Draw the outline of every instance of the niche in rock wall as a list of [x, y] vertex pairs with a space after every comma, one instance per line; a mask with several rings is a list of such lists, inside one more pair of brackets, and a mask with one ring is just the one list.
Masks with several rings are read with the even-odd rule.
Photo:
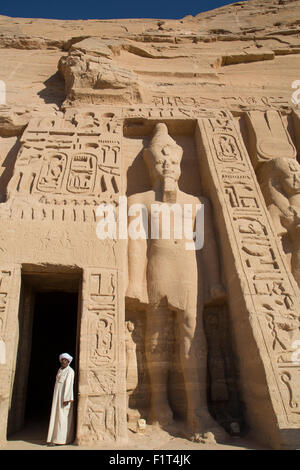
[[246, 430], [244, 415], [243, 404], [239, 396], [238, 383], [237, 361], [233, 350], [230, 322], [227, 305], [218, 305], [216, 306], [207, 306], [204, 310], [204, 326], [207, 343], [207, 388], [208, 408], [211, 414], [226, 430], [229, 434], [236, 435], [243, 434]]
[[191, 120], [182, 121], [176, 120], [171, 121], [165, 120], [156, 121], [144, 120], [127, 120], [124, 125], [123, 151], [124, 159], [124, 169], [127, 181], [127, 196], [149, 190], [151, 188], [151, 184], [145, 163], [143, 159], [143, 151], [149, 144], [151, 140], [155, 126], [159, 122], [164, 122], [167, 126], [169, 134], [183, 150], [181, 165], [181, 174], [178, 182], [180, 190], [195, 196], [200, 196], [201, 194], [199, 167], [197, 159], [195, 143], [194, 138], [195, 122]]

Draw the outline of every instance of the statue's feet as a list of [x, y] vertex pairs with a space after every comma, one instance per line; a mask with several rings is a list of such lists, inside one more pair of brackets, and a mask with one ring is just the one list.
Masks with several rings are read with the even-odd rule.
[[134, 409], [129, 409], [128, 407], [127, 412], [127, 422], [134, 422], [136, 423], [141, 417], [141, 415], [138, 410]]
[[215, 444], [218, 442], [223, 442], [228, 439], [228, 435], [224, 429], [208, 414], [200, 416], [195, 416], [189, 420], [188, 424], [188, 428], [187, 435], [188, 439], [192, 441], [207, 444]]
[[189, 439], [193, 442], [201, 443], [206, 444], [216, 444], [216, 441], [213, 433], [211, 432], [202, 433], [198, 432], [191, 432], [189, 436]]
[[156, 407], [152, 409], [151, 414], [151, 422], [152, 424], [163, 428], [171, 426], [174, 424], [173, 413], [169, 406], [170, 405], [165, 405], [157, 407]]
[[128, 409], [127, 412], [127, 426], [130, 431], [137, 432], [137, 429], [138, 421], [141, 417], [140, 412], [139, 414], [138, 410], [132, 409]]

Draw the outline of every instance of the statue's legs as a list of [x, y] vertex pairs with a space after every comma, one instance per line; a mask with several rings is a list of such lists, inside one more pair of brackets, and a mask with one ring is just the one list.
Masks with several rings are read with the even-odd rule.
[[214, 420], [208, 412], [207, 403], [207, 347], [202, 318], [202, 307], [197, 318], [196, 309], [177, 312], [180, 343], [180, 356], [185, 385], [187, 401], [187, 415], [188, 437], [195, 441], [202, 442], [220, 440], [224, 440], [226, 433]]
[[171, 424], [173, 420], [173, 414], [168, 401], [168, 384], [169, 356], [168, 345], [166, 344], [169, 310], [166, 305], [157, 307], [150, 307], [147, 316], [146, 341], [145, 340], [147, 362], [150, 380], [151, 392], [151, 422], [163, 425]]

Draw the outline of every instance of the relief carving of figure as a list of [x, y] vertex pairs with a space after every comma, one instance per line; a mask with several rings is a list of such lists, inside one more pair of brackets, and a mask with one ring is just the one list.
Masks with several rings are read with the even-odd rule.
[[126, 360], [126, 380], [127, 402], [127, 419], [129, 426], [133, 426], [135, 430], [137, 421], [140, 417], [140, 413], [136, 410], [130, 409], [130, 397], [134, 392], [138, 385], [139, 378], [138, 375], [137, 350], [137, 346], [133, 338], [133, 334], [135, 329], [135, 324], [131, 321], [126, 322], [125, 338]]
[[[193, 207], [204, 204], [204, 245], [202, 250], [186, 250], [186, 238], [178, 239], [175, 235], [175, 223], [171, 229], [169, 239], [162, 238], [160, 231], [158, 238], [132, 239], [129, 235], [128, 246], [128, 284], [126, 296], [128, 302], [141, 302], [147, 306], [147, 316], [145, 342], [146, 360], [150, 379], [151, 399], [149, 420], [153, 425], [167, 429], [175, 425], [173, 414], [168, 397], [168, 378], [170, 362], [170, 350], [166, 343], [166, 334], [172, 334], [167, 327], [169, 315], [175, 315], [179, 339], [180, 361], [184, 382], [187, 403], [186, 436], [197, 443], [225, 439], [226, 432], [216, 423], [208, 412], [206, 399], [207, 389], [207, 348], [202, 316], [204, 303], [223, 303], [225, 298], [225, 292], [220, 280], [219, 263], [209, 200], [203, 197], [199, 198], [181, 191], [177, 185], [181, 172], [180, 167], [183, 151], [169, 135], [166, 124], [158, 123], [149, 146], [144, 150], [143, 157], [150, 175], [152, 190], [128, 197], [129, 214], [133, 204], [143, 204], [149, 219], [145, 221], [150, 233], [154, 222], [150, 215], [153, 204], [175, 204], [181, 207], [188, 203]], [[134, 218], [129, 215], [129, 226]], [[196, 223], [194, 211], [192, 222]]]
[[278, 235], [281, 236], [287, 235], [291, 246], [291, 271], [299, 287], [300, 287], [300, 165], [296, 160], [289, 158], [279, 157], [267, 163], [263, 164], [258, 173], [258, 179], [268, 208], [271, 215]]

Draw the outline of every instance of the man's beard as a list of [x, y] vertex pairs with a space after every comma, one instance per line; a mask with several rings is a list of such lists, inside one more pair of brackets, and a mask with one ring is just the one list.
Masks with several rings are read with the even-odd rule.
[[176, 202], [177, 192], [177, 187], [176, 180], [169, 176], [165, 176], [163, 182], [163, 202], [171, 203], [175, 203]]

